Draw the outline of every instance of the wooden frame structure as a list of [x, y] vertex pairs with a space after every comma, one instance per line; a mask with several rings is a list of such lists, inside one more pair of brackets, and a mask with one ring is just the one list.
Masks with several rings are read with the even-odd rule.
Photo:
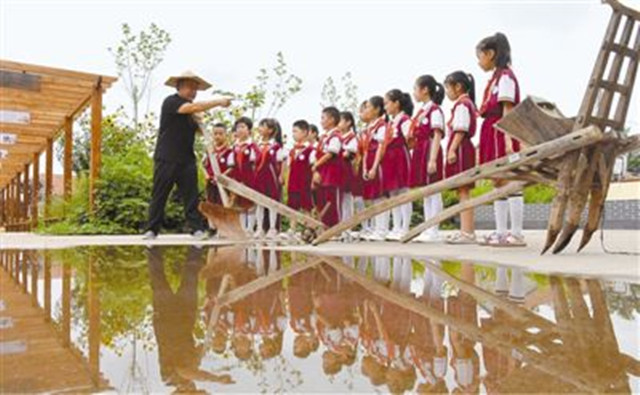
[[113, 77], [23, 63], [0, 59], [0, 222], [7, 230], [22, 231], [36, 227], [39, 221], [38, 208], [40, 184], [39, 175], [40, 155], [46, 153], [44, 187], [44, 221], [50, 219], [49, 209], [53, 187], [53, 144], [62, 134], [65, 138], [63, 166], [64, 170], [64, 198], [70, 198], [72, 190], [72, 178], [73, 122], [86, 108], [91, 107], [90, 207], [93, 207], [94, 190], [100, 167], [102, 108], [102, 95], [117, 79]]

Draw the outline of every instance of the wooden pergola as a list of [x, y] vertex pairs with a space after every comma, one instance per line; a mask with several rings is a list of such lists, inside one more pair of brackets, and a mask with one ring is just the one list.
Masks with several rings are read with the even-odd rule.
[[38, 209], [39, 194], [40, 154], [46, 152], [44, 191], [44, 221], [48, 220], [53, 184], [53, 144], [62, 134], [65, 138], [63, 166], [64, 170], [64, 197], [69, 200], [72, 190], [73, 121], [87, 108], [91, 107], [91, 149], [89, 180], [90, 196], [89, 207], [93, 208], [94, 188], [100, 169], [102, 107], [102, 95], [117, 79], [113, 77], [23, 63], [0, 59], [0, 226], [8, 230], [28, 230], [37, 225], [39, 220]]

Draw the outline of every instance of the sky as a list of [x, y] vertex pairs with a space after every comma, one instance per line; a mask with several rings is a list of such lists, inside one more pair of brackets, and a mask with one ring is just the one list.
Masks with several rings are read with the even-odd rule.
[[[348, 71], [352, 73], [360, 100], [396, 88], [410, 92], [417, 76], [431, 74], [441, 81], [450, 72], [462, 69], [476, 76], [476, 90], [481, 93], [489, 77], [477, 65], [475, 47], [479, 40], [498, 31], [505, 33], [511, 42], [514, 71], [519, 79], [522, 94], [543, 97], [555, 103], [565, 115], [572, 116], [578, 111], [610, 14], [610, 7], [596, 0], [566, 1], [539, 0], [505, 1], [462, 0], [440, 1], [325, 0], [235, 1], [90, 1], [0, 0], [0, 58], [117, 76], [117, 70], [108, 48], [116, 45], [121, 36], [120, 25], [127, 22], [135, 32], [155, 23], [170, 33], [172, 40], [163, 62], [155, 72], [149, 108], [158, 113], [162, 99], [174, 91], [162, 84], [167, 76], [191, 69], [221, 89], [245, 93], [254, 82], [260, 68], [274, 65], [277, 51], [282, 51], [291, 71], [303, 79], [302, 88], [276, 115], [287, 132], [293, 121], [302, 118], [318, 123], [320, 115], [321, 89], [328, 76], [337, 80]], [[131, 108], [122, 83], [116, 83], [105, 95], [104, 102], [109, 113], [121, 105]], [[638, 79], [627, 119], [633, 133], [640, 132]], [[640, 0], [626, 0], [626, 4], [640, 10]], [[211, 92], [202, 92], [197, 99], [211, 98]], [[55, 163], [54, 172], [61, 172], [60, 163]], [[445, 103], [445, 114], [450, 104]]]

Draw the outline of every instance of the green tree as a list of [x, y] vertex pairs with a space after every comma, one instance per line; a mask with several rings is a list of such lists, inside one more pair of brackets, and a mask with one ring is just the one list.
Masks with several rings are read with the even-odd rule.
[[171, 41], [170, 34], [152, 22], [147, 30], [141, 30], [137, 34], [133, 32], [128, 24], [124, 23], [121, 27], [122, 37], [115, 47], [107, 48], [113, 57], [121, 80], [131, 100], [133, 126], [137, 129], [139, 118], [139, 107], [143, 99], [147, 98], [147, 113], [151, 94], [153, 72], [163, 60], [167, 48]]
[[330, 106], [334, 106], [343, 111], [349, 111], [356, 115], [359, 107], [358, 88], [354, 81], [351, 72], [346, 72], [340, 79], [340, 86], [337, 86], [332, 76], [330, 76], [326, 79], [321, 92], [321, 100], [320, 105], [323, 107]]

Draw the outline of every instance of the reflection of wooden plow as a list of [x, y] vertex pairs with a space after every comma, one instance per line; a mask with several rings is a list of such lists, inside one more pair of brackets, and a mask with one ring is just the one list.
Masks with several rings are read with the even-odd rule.
[[[581, 213], [589, 201], [589, 212], [579, 249], [583, 248], [600, 225], [601, 215], [611, 178], [615, 158], [621, 154], [640, 148], [640, 140], [636, 137], [625, 137], [619, 133], [623, 129], [629, 105], [640, 57], [640, 12], [624, 6], [615, 0], [605, 0], [612, 8], [612, 14], [577, 118], [566, 118], [550, 103], [530, 97], [525, 100], [499, 122], [498, 128], [522, 141], [529, 147], [516, 154], [501, 158], [462, 173], [456, 176], [383, 201], [372, 206], [322, 233], [314, 240], [314, 244], [322, 243], [376, 215], [395, 207], [442, 191], [459, 187], [483, 179], [499, 178], [512, 181], [508, 185], [445, 210], [442, 214], [411, 230], [401, 241], [408, 242], [425, 229], [457, 214], [465, 209], [488, 203], [518, 191], [533, 183], [542, 183], [556, 186], [557, 194], [553, 202], [544, 252], [555, 243], [554, 253], [560, 252], [567, 246], [578, 227]], [[635, 30], [635, 41], [629, 44]]]

